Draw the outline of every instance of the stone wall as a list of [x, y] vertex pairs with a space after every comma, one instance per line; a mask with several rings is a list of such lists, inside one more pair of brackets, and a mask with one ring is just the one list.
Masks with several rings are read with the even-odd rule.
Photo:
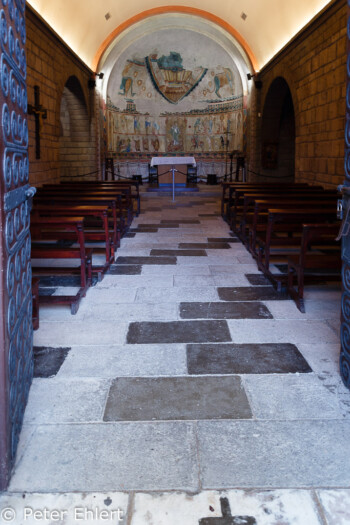
[[[337, 0], [294, 38], [260, 73], [259, 77], [262, 82], [260, 106], [254, 116], [256, 129], [263, 128], [258, 121], [265, 118], [264, 111], [265, 102], [271, 85], [278, 77], [282, 77], [288, 84], [293, 101], [295, 117], [295, 180], [317, 184], [321, 184], [325, 187], [333, 187], [343, 182], [344, 174], [343, 162], [344, 152], [345, 103], [346, 89], [346, 29], [347, 17], [345, 0]], [[261, 155], [263, 138], [261, 133], [257, 138], [257, 160], [255, 168], [263, 172]], [[272, 176], [280, 174], [280, 168], [266, 172]]]
[[[28, 104], [34, 105], [34, 85], [40, 86], [40, 103], [47, 111], [47, 118], [42, 120], [40, 136], [40, 159], [36, 158], [35, 116], [28, 114], [30, 180], [31, 184], [38, 186], [50, 182], [59, 182], [62, 176], [68, 173], [77, 174], [92, 172], [98, 170], [97, 159], [97, 148], [94, 102], [93, 93], [88, 87], [88, 82], [91, 77], [91, 70], [85, 65], [80, 60], [27, 4], [26, 13], [27, 37], [26, 51], [27, 55], [27, 72]], [[80, 85], [79, 104], [71, 105], [73, 113], [67, 113], [69, 104], [63, 102], [64, 121], [60, 121], [63, 91], [71, 86], [72, 80], [74, 85]], [[66, 141], [62, 139], [65, 130], [67, 139], [67, 128], [70, 124], [74, 134]]]

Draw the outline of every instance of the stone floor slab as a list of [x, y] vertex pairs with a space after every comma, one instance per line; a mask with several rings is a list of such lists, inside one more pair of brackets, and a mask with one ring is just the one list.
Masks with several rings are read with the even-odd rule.
[[[102, 525], [114, 523], [125, 524], [128, 517], [127, 514], [129, 495], [125, 493], [119, 492], [106, 492], [102, 493], [48, 493], [44, 494], [36, 493], [27, 493], [24, 498], [22, 494], [12, 494], [8, 493], [0, 495], [0, 509], [10, 509], [9, 517], [13, 516], [15, 525], [37, 525], [38, 523], [49, 524], [57, 523], [67, 525], [75, 525], [78, 523], [88, 523], [91, 525]], [[34, 514], [35, 509], [40, 514]], [[8, 519], [7, 522], [12, 520]]]
[[163, 223], [170, 224], [172, 223], [177, 224], [200, 224], [200, 221], [197, 219], [164, 219], [159, 222]]
[[229, 237], [211, 237], [207, 238], [208, 243], [240, 243], [239, 239], [235, 237], [231, 236]]
[[267, 277], [265, 275], [256, 273], [251, 273], [253, 274], [246, 274], [246, 277], [250, 284], [254, 286], [270, 286], [271, 284]]
[[196, 276], [209, 275], [210, 273], [208, 265], [192, 266], [183, 265], [173, 266], [170, 269], [166, 266], [148, 266], [146, 265], [142, 267], [142, 275], [167, 275], [171, 274], [177, 276], [183, 276], [187, 275]]
[[333, 394], [325, 387], [317, 376], [313, 374], [285, 374], [281, 375], [271, 375], [263, 376], [257, 375], [244, 377], [244, 383], [252, 405], [252, 409], [255, 417], [259, 419], [281, 419], [285, 420], [292, 419], [342, 419], [342, 414], [337, 397]]
[[237, 273], [241, 275], [243, 272], [243, 274], [251, 272], [256, 271], [256, 263], [244, 264], [240, 264], [237, 260], [235, 265], [232, 261], [230, 264], [220, 259], [216, 264], [210, 262], [210, 271], [212, 275], [222, 275], [229, 274], [229, 275]]
[[176, 257], [145, 257], [139, 256], [141, 257], [131, 256], [116, 257], [116, 265], [126, 264], [128, 265], [132, 264], [149, 265], [176, 265]]
[[206, 251], [202, 249], [185, 249], [181, 250], [181, 249], [168, 250], [152, 249], [150, 253], [151, 256], [169, 256], [180, 257], [178, 256], [185, 257], [206, 257], [207, 255]]
[[256, 301], [279, 300], [288, 299], [287, 295], [276, 291], [272, 286], [263, 286], [255, 287], [222, 287], [218, 288], [219, 298], [224, 301]]
[[65, 360], [71, 348], [69, 347], [58, 348], [50, 347], [45, 347], [33, 346], [34, 364], [34, 378], [47, 378], [55, 376], [57, 374]]
[[200, 273], [198, 276], [196, 271], [194, 274], [184, 275], [174, 275], [174, 286], [179, 287], [201, 287], [206, 286], [206, 287], [210, 286], [215, 287], [215, 277], [208, 275], [201, 275]]
[[[151, 494], [139, 493], [135, 495], [134, 510], [131, 525], [144, 525], [148, 523], [155, 525], [195, 525], [250, 525], [321, 525], [322, 521], [319, 519], [317, 506], [311, 491], [297, 490], [283, 490], [257, 491], [229, 490], [224, 492], [212, 491], [203, 491], [198, 494], [193, 495], [181, 493]], [[341, 521], [339, 525], [346, 525]]]
[[129, 232], [132, 234], [147, 233], [156, 233], [158, 232], [158, 228], [130, 228]]
[[328, 344], [320, 342], [315, 344], [307, 344], [299, 343], [298, 347], [300, 351], [312, 368], [314, 372], [319, 374], [325, 373], [334, 374], [339, 373], [339, 356], [340, 350], [339, 343]]
[[333, 319], [338, 320], [340, 319], [340, 302], [336, 300], [332, 300], [328, 301], [324, 300], [316, 301], [305, 301], [305, 313], [300, 312], [293, 300], [280, 302], [274, 301], [263, 301], [276, 319], [298, 319], [329, 320]]
[[87, 322], [96, 318], [97, 317], [107, 321], [113, 320], [118, 321], [121, 319], [126, 322], [135, 321], [175, 321], [179, 319], [178, 308], [175, 303], [137, 303], [123, 304], [105, 303], [107, 304], [85, 305], [82, 306], [81, 314], [83, 319]]
[[348, 487], [350, 482], [350, 473], [348, 462], [344, 461], [344, 452], [347, 448], [350, 429], [350, 421], [333, 420], [331, 425], [329, 420], [307, 421], [249, 421], [198, 421], [199, 459], [201, 466], [201, 479], [203, 488], [266, 487], [293, 488], [304, 487]]
[[104, 421], [141, 421], [164, 420], [190, 420], [213, 419], [244, 419], [253, 417], [240, 377], [233, 377], [207, 377], [147, 378], [118, 378], [113, 381], [108, 396], [104, 417]]
[[262, 302], [254, 302], [254, 303], [240, 301], [242, 302], [223, 303], [225, 302], [210, 302], [206, 303], [202, 302], [196, 302], [180, 303], [180, 318], [183, 319], [272, 319], [273, 317], [267, 307]]
[[317, 493], [318, 498], [323, 508], [327, 522], [327, 525], [348, 525], [350, 522], [350, 489], [344, 489], [342, 490], [318, 490]]
[[95, 319], [89, 323], [79, 320], [74, 323], [74, 328], [67, 329], [67, 323], [46, 321], [41, 322], [39, 330], [34, 332], [34, 346], [51, 346], [56, 345], [59, 347], [70, 345], [89, 345], [120, 344], [124, 344], [128, 326], [128, 324], [124, 322], [98, 320]]
[[283, 343], [316, 343], [322, 341], [325, 343], [335, 343], [339, 341], [339, 337], [328, 324], [320, 321], [308, 320], [288, 320], [284, 319], [276, 320], [275, 319], [269, 320], [240, 320], [228, 320], [233, 342], [238, 343]]
[[141, 274], [142, 269], [142, 265], [111, 265], [109, 269], [106, 273], [106, 275], [136, 275]]
[[193, 424], [188, 422], [170, 422], [142, 423], [119, 423], [55, 425], [38, 426], [28, 444], [25, 454], [15, 467], [9, 490], [13, 492], [19, 491], [42, 492], [48, 491], [55, 492], [150, 490], [183, 490], [194, 491], [198, 490], [198, 471], [196, 453], [196, 442]]
[[241, 286], [245, 287], [249, 284], [244, 274], [236, 272], [237, 273], [224, 273], [220, 274], [220, 273], [213, 275], [215, 285], [218, 287], [236, 287]]
[[147, 302], [164, 303], [171, 303], [173, 302], [178, 303], [184, 301], [218, 301], [218, 296], [216, 287], [210, 286], [198, 286], [196, 287], [184, 287], [162, 288], [155, 288], [151, 289], [148, 287], [140, 288], [137, 290], [135, 302], [143, 303]]
[[182, 376], [187, 374], [186, 357], [186, 352], [185, 345], [177, 344], [169, 344], [167, 345], [134, 345], [83, 346], [79, 346], [73, 347], [68, 357], [66, 362], [62, 367], [58, 375], [59, 378], [77, 378], [84, 377], [103, 378], [128, 377], [133, 376], [137, 377], [156, 376]]
[[226, 321], [187, 321], [165, 322], [136, 322], [130, 323], [127, 338], [127, 344], [178, 343], [203, 342], [223, 342], [231, 340]]
[[295, 345], [289, 344], [271, 344], [191, 344], [187, 345], [187, 364], [189, 374], [197, 375], [200, 374], [280, 374], [311, 373], [311, 369]]
[[34, 380], [31, 387], [28, 402], [25, 413], [24, 424], [51, 424], [67, 422], [102, 421], [103, 413], [109, 389], [109, 381], [92, 379], [55, 379], [46, 380]]
[[210, 250], [215, 249], [215, 250], [220, 249], [231, 249], [230, 245], [226, 242], [212, 242], [202, 243], [196, 242], [198, 243], [180, 243], [178, 247], [180, 249], [212, 249]]

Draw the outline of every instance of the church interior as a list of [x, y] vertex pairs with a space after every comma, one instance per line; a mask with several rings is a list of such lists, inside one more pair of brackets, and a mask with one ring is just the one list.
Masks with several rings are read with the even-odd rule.
[[350, 126], [350, 10], [347, 0], [293, 0], [179, 1], [175, 6], [144, 0], [121, 4], [111, 0], [3, 0], [0, 8], [2, 137], [1, 227], [0, 460], [0, 521], [19, 523], [104, 523], [145, 524], [350, 525], [350, 466], [348, 450], [350, 426]]

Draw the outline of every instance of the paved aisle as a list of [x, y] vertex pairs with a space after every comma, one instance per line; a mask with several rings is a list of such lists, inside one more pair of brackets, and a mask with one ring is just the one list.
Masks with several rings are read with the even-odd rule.
[[[130, 234], [123, 240], [115, 265], [103, 281], [91, 289], [75, 317], [65, 307], [41, 308], [40, 330], [35, 333], [38, 377], [33, 382], [10, 492], [0, 498], [0, 506], [13, 505], [20, 519], [26, 506], [67, 511], [62, 523], [93, 522], [142, 524], [296, 524], [350, 524], [350, 462], [349, 457], [350, 395], [341, 384], [338, 373], [340, 289], [335, 287], [306, 289], [306, 315], [299, 312], [292, 301], [280, 297], [259, 274], [256, 265], [219, 215], [219, 193], [205, 194], [178, 197], [175, 206], [167, 196], [143, 196], [141, 216], [134, 220]], [[74, 507], [83, 513], [73, 516]], [[49, 293], [63, 293], [59, 287]], [[23, 500], [21, 492], [30, 492]]]

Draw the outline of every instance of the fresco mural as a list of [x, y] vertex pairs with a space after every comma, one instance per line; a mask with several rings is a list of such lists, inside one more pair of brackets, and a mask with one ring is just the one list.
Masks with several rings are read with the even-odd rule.
[[181, 154], [194, 153], [198, 155], [210, 154], [221, 155], [228, 151], [244, 151], [244, 131], [246, 115], [242, 84], [237, 66], [224, 49], [207, 37], [187, 30], [172, 30], [165, 33], [160, 31], [142, 38], [131, 45], [123, 52], [113, 69], [108, 83], [107, 96], [108, 147], [109, 155], [118, 155], [134, 153], [140, 155], [176, 153]]

